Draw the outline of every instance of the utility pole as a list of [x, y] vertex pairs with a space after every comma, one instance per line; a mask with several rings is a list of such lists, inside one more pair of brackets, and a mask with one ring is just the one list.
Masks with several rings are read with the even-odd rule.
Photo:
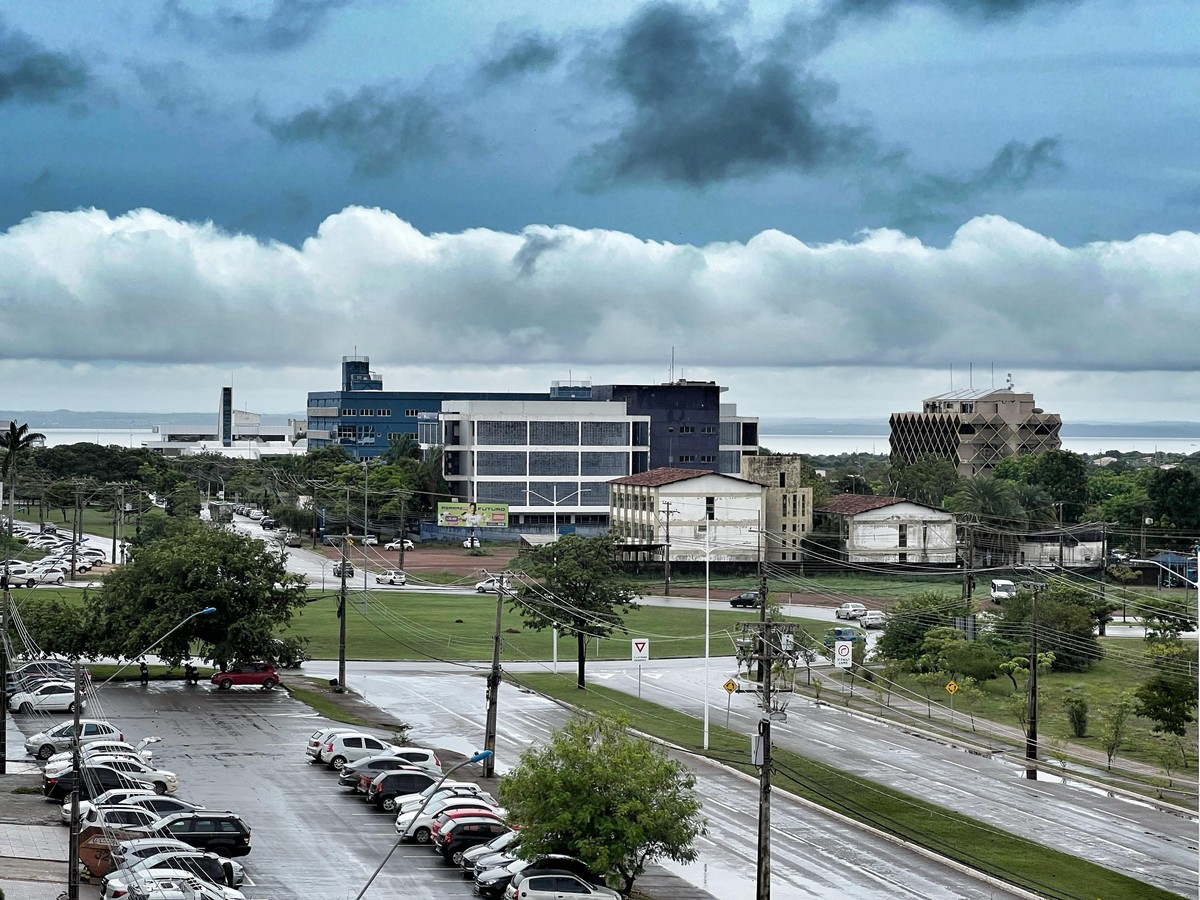
[[[504, 575], [495, 575], [497, 599], [492, 666], [486, 684], [487, 698], [484, 750], [491, 751], [491, 755], [484, 759], [482, 768], [484, 777], [492, 777], [494, 773], [497, 733], [498, 695], [501, 679], [500, 657], [501, 648], [502, 608], [504, 593]], [[491, 575], [485, 569], [485, 576]]]
[[346, 667], [346, 621], [347, 607], [346, 546], [350, 539], [348, 522], [346, 532], [340, 544], [340, 584], [338, 606], [339, 632], [339, 643], [338, 680], [337, 691], [342, 693], [345, 689]]
[[79, 846], [80, 824], [79, 794], [82, 776], [81, 768], [80, 709], [82, 700], [80, 687], [81, 681], [81, 667], [77, 661], [74, 666], [74, 697], [73, 730], [71, 742], [73, 782], [71, 797], [71, 812], [68, 853], [68, 900], [79, 900]]
[[1030, 670], [1027, 728], [1025, 758], [1035, 764], [1026, 766], [1026, 779], [1037, 781], [1036, 762], [1038, 758], [1037, 710], [1038, 696], [1038, 609], [1037, 605], [1038, 595], [1043, 585], [1035, 585], [1032, 592]]
[[771, 737], [771, 726], [774, 719], [786, 721], [786, 701], [777, 701], [774, 695], [774, 669], [778, 662], [793, 668], [796, 660], [794, 640], [796, 624], [766, 621], [761, 612], [759, 622], [739, 622], [743, 637], [740, 643], [744, 646], [756, 646], [752, 656], [756, 658], [762, 675], [760, 701], [761, 715], [756, 738], [753, 743], [753, 761], [760, 769], [758, 830], [757, 837], [756, 900], [771, 900], [771, 845], [770, 840], [772, 776], [773, 769]]
[[398, 559], [398, 567], [403, 571], [405, 563], [405, 552], [404, 543], [406, 539], [405, 509], [407, 494], [401, 494], [400, 499], [400, 530], [399, 539], [400, 543]]
[[973, 557], [974, 553], [973, 542], [973, 527], [971, 523], [966, 523], [964, 527], [966, 538], [966, 552], [964, 558], [962, 595], [963, 599], [971, 601], [973, 593]]
[[664, 596], [670, 596], [670, 583], [671, 579], [670, 572], [670, 526], [671, 516], [677, 512], [671, 509], [671, 503], [668, 501], [662, 504], [664, 510], [665, 524], [664, 571]]
[[[0, 590], [3, 605], [0, 609], [0, 679], [7, 685], [7, 666], [9, 641], [8, 616], [10, 608], [9, 583], [9, 552], [12, 546], [13, 525], [12, 510], [10, 510], [7, 533], [8, 541], [4, 555], [5, 559], [3, 569], [0, 573]], [[0, 703], [0, 775], [7, 775], [7, 695]], [[0, 480], [0, 518], [2, 518], [5, 482]]]

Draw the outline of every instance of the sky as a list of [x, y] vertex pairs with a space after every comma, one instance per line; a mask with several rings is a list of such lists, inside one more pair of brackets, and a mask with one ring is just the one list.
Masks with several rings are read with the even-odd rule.
[[233, 383], [237, 407], [265, 413], [299, 412], [309, 390], [337, 390], [342, 356], [368, 355], [390, 390], [546, 390], [553, 379], [652, 383], [677, 378], [719, 381], [744, 416], [881, 419], [947, 390], [1013, 383], [1066, 421], [1200, 420], [1200, 5], [1188, 0], [831, 0], [558, 4], [453, 0], [42, 0], [0, 4], [0, 409], [214, 411], [220, 387]]

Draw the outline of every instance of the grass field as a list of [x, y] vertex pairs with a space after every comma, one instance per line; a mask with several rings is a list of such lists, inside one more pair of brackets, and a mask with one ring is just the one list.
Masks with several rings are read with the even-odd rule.
[[[777, 767], [773, 785], [826, 807], [1045, 896], [1055, 898], [1167, 898], [1175, 895], [1065, 853], [1052, 850], [1012, 834], [777, 747], [773, 755]], [[641, 731], [757, 775], [757, 770], [748, 764], [748, 736], [710, 724], [708, 752], [700, 750], [701, 723], [697, 718], [599, 686], [578, 690], [570, 676], [524, 675], [515, 680], [543, 694], [590, 711], [623, 716]]]

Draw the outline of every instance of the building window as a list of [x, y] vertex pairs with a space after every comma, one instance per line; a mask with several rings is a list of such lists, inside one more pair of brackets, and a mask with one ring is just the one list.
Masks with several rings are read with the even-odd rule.
[[390, 417], [391, 413], [390, 409], [386, 408], [382, 408], [377, 411], [377, 415], [383, 417]]
[[369, 408], [365, 408], [360, 411], [359, 416], [374, 416], [374, 410]]
[[622, 476], [628, 474], [629, 456], [628, 452], [613, 451], [609, 452], [582, 452], [581, 474], [599, 476]]
[[700, 455], [700, 462], [705, 463], [716, 463], [716, 457], [712, 455]]
[[529, 452], [529, 474], [555, 476], [579, 474], [579, 454], [575, 452], [552, 451]]
[[701, 428], [701, 434], [716, 434], [718, 430], [716, 426], [708, 425]]
[[477, 473], [482, 476], [500, 476], [509, 475], [522, 476], [526, 474], [526, 454], [522, 451], [482, 451], [477, 454]]
[[356, 410], [352, 409], [344, 409], [342, 412], [343, 417], [352, 417], [356, 415]]
[[408, 408], [410, 409], [406, 409], [404, 415], [409, 418], [417, 418], [421, 414], [422, 410], [417, 409], [413, 408]]
[[516, 445], [528, 443], [527, 437], [528, 433], [527, 423], [523, 421], [485, 421], [476, 422], [476, 443], [480, 445]]
[[786, 495], [781, 498], [782, 499], [781, 510], [781, 516], [786, 517], [788, 513], [788, 498]]
[[533, 445], [557, 445], [574, 446], [579, 444], [579, 423], [575, 421], [531, 421], [529, 442]]
[[679, 433], [684, 434], [690, 434], [695, 432], [695, 426], [679, 426]]
[[682, 463], [685, 462], [695, 462], [696, 458], [695, 455], [682, 455], [678, 457], [678, 461]]
[[706, 504], [706, 519], [711, 521], [715, 519], [715, 497], [706, 497], [705, 506]]
[[628, 446], [630, 442], [630, 433], [629, 422], [592, 422], [584, 421], [582, 425], [582, 432], [580, 442], [583, 445], [616, 446]]
[[[907, 547], [908, 543], [907, 524], [902, 524], [898, 526], [898, 547]], [[902, 555], [901, 561], [904, 561], [903, 554]]]

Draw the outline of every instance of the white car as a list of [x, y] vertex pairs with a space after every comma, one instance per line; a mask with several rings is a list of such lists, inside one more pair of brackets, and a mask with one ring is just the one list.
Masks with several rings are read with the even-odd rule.
[[511, 587], [510, 580], [506, 577], [502, 578], [490, 577], [477, 583], [474, 588], [477, 593], [493, 593], [499, 590], [509, 591]]
[[[10, 711], [26, 714], [37, 712], [60, 711], [73, 713], [75, 709], [75, 687], [68, 681], [51, 681], [37, 687], [30, 691], [20, 691], [13, 694], [9, 702]], [[80, 696], [80, 710], [85, 709], [87, 705], [86, 697]]]
[[882, 628], [886, 625], [886, 618], [883, 612], [878, 610], [870, 610], [860, 617], [860, 623], [865, 629]]
[[838, 619], [858, 619], [868, 611], [864, 604], [857, 602], [847, 602], [840, 605], [835, 611], [835, 617]]
[[402, 549], [406, 551], [415, 550], [414, 542], [409, 539], [397, 539], [386, 544], [385, 545], [384, 550], [394, 551]]
[[469, 537], [462, 542], [462, 546], [465, 548], [472, 549], [479, 548], [480, 542], [477, 537]]
[[[65, 721], [43, 732], [38, 733], [26, 739], [25, 748], [28, 754], [42, 760], [48, 759], [56, 753], [70, 749], [75, 730], [74, 721]], [[92, 719], [80, 719], [80, 745], [102, 740], [124, 741], [124, 733], [107, 721]]]
[[[153, 759], [153, 752], [144, 748], [150, 744], [159, 742], [161, 738], [155, 736], [145, 738], [135, 746], [126, 741], [106, 740], [92, 742], [81, 748], [81, 753], [85, 756], [103, 754], [137, 756], [149, 764]], [[46, 767], [47, 771], [60, 765], [65, 762], [69, 769], [72, 755], [69, 750], [53, 754], [47, 761]]]
[[335, 735], [343, 733], [356, 733], [356, 729], [344, 726], [321, 729], [315, 732], [310, 736], [306, 748], [306, 756], [310, 762], [317, 763], [328, 762], [323, 755], [324, 748], [329, 739]]
[[[102, 900], [131, 900], [144, 897], [153, 900], [178, 897], [190, 900], [197, 898], [220, 900], [244, 899], [244, 894], [234, 888], [212, 882], [188, 870], [167, 865], [149, 867], [142, 861], [131, 868], [114, 870], [104, 877]], [[187, 887], [178, 889], [178, 893], [167, 891], [162, 884], [184, 881]], [[169, 863], [169, 858], [165, 860], [158, 859], [164, 854], [159, 854], [149, 860]], [[197, 858], [185, 855], [180, 858]]]
[[431, 785], [421, 792], [399, 796], [395, 800], [395, 808], [398, 815], [408, 812], [413, 812], [420, 807], [427, 797], [432, 797], [431, 802], [443, 796], [469, 796], [477, 798], [492, 806], [498, 805], [493, 796], [477, 784], [448, 781], [439, 785]]
[[[87, 815], [88, 811], [97, 806], [102, 805], [120, 804], [125, 800], [143, 796], [156, 797], [154, 791], [147, 789], [116, 788], [105, 792], [90, 801], [80, 799], [79, 806], [81, 821]], [[61, 806], [61, 820], [65, 825], [69, 825], [71, 820], [71, 803], [69, 799]]]
[[322, 755], [335, 770], [340, 770], [346, 762], [351, 762], [371, 756], [394, 754], [401, 749], [397, 746], [389, 744], [371, 735], [360, 732], [346, 732], [331, 736], [320, 751]]
[[397, 585], [406, 585], [406, 575], [403, 570], [395, 569], [390, 569], [378, 572], [375, 577], [375, 583]]
[[159, 819], [156, 814], [148, 810], [120, 804], [109, 804], [98, 806], [91, 806], [85, 815], [81, 810], [81, 827], [98, 826], [107, 829], [141, 828], [151, 824]]
[[588, 883], [577, 876], [566, 872], [558, 873], [539, 869], [530, 871], [526, 878], [526, 872], [517, 873], [505, 892], [504, 897], [508, 900], [515, 900], [519, 897], [523, 900], [559, 900], [564, 897], [598, 900], [622, 900], [620, 893], [606, 887]]
[[177, 775], [171, 771], [153, 768], [137, 758], [99, 755], [87, 758], [90, 766], [100, 766], [117, 771], [129, 778], [149, 786], [159, 794], [174, 794], [178, 787]]

